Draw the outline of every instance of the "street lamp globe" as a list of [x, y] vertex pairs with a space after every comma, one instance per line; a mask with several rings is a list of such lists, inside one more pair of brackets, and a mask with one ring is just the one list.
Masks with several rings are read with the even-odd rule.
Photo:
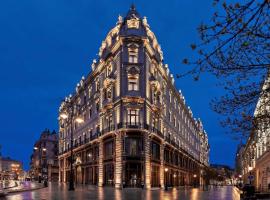
[[165, 172], [169, 171], [168, 170], [168, 168], [165, 168]]
[[251, 167], [250, 165], [248, 168], [249, 171], [252, 171], [253, 169], [252, 165]]

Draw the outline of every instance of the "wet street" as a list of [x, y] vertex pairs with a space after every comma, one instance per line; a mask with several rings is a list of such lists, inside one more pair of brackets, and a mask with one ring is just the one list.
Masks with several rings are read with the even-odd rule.
[[158, 189], [149, 190], [145, 190], [129, 188], [122, 190], [107, 187], [103, 188], [91, 186], [85, 187], [80, 186], [80, 187], [77, 186], [75, 191], [67, 191], [67, 185], [61, 184], [52, 184], [47, 188], [36, 190], [29, 192], [18, 193], [9, 195], [2, 199], [9, 200], [76, 200], [92, 199], [95, 200], [120, 200], [124, 199], [133, 200], [143, 199], [148, 200], [199, 200], [239, 200], [239, 194], [233, 187], [229, 186], [220, 187], [206, 191], [196, 188], [186, 188], [173, 189], [166, 191]]

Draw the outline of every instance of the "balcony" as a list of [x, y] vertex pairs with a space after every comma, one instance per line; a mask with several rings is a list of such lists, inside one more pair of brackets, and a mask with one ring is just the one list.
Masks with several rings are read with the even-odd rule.
[[110, 132], [115, 130], [115, 126], [114, 125], [110, 125], [112, 126], [109, 126], [105, 128], [102, 130], [101, 131], [100, 135], [104, 135], [105, 133]]

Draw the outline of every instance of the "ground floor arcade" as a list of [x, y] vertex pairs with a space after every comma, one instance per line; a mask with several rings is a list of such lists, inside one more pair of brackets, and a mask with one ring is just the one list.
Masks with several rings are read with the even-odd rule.
[[[77, 184], [92, 184], [100, 186], [127, 187], [143, 187], [147, 188], [154, 187], [176, 186], [191, 185], [199, 185], [201, 182], [201, 171], [202, 167], [200, 163], [186, 152], [180, 148], [157, 136], [144, 132], [131, 132], [120, 132], [107, 134], [94, 140], [78, 146], [74, 150], [74, 162], [73, 166], [74, 174], [74, 179]], [[70, 176], [70, 154], [67, 152], [59, 156], [59, 182], [69, 182]]]

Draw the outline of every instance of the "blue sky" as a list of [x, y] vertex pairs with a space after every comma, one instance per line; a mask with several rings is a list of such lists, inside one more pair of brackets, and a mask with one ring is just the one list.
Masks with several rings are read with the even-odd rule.
[[[97, 1], [89, 0], [45, 0], [9, 0], [0, 2], [0, 65], [1, 69], [0, 78], [0, 88], [1, 92], [0, 105], [0, 137], [3, 155], [24, 161], [24, 167], [28, 169], [31, 154], [34, 142], [39, 138], [40, 132], [46, 128], [58, 130], [57, 118], [58, 108], [62, 98], [74, 91], [77, 82], [90, 71], [92, 59], [96, 58], [100, 44], [108, 32], [115, 24], [119, 14], [124, 17], [133, 1], [141, 16], [147, 16], [151, 29], [155, 33], [164, 53], [164, 62], [168, 64], [170, 69], [173, 74], [184, 72], [188, 67], [182, 64], [183, 57], [192, 57], [190, 44], [198, 41], [198, 35], [196, 29], [201, 22], [207, 22], [214, 11], [211, 0], [176, 0], [164, 1], [150, 0], [146, 1], [112, 0], [101, 0]], [[190, 77], [176, 80], [176, 86], [181, 89], [186, 99], [187, 104], [191, 107], [195, 116], [201, 118], [208, 133], [211, 147], [210, 159], [212, 163], [221, 163], [233, 166], [237, 141], [232, 140], [219, 125], [219, 116], [211, 111], [209, 103], [212, 98], [222, 94], [222, 89], [216, 86], [217, 80], [209, 75], [203, 75], [197, 83]]]

